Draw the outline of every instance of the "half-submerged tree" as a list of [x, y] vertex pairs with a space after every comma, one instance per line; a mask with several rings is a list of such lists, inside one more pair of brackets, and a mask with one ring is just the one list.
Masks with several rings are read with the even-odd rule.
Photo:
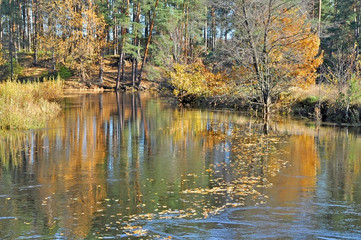
[[271, 104], [283, 88], [296, 83], [302, 84], [314, 83], [317, 75], [316, 71], [318, 67], [322, 62], [322, 55], [319, 51], [320, 40], [316, 32], [312, 31], [310, 24], [306, 21], [306, 16], [294, 5], [294, 1], [274, 0], [241, 0], [235, 4], [234, 14], [235, 34], [233, 43], [235, 46], [232, 50], [232, 55], [238, 57], [237, 61], [243, 71], [240, 77], [247, 80], [253, 86], [258, 98], [258, 102], [262, 104], [264, 120], [267, 122], [269, 119]]

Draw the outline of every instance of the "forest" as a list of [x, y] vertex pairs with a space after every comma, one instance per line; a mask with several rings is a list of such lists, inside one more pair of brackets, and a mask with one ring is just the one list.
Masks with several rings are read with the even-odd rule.
[[360, 123], [360, 62], [359, 55], [361, 2], [353, 0], [338, 1], [334, 0], [226, 0], [88, 0], [0, 0], [0, 81], [29, 81], [60, 78], [73, 80], [88, 85], [106, 86], [105, 75], [112, 68], [111, 78], [115, 89], [120, 89], [126, 83], [138, 90], [145, 79], [165, 82], [158, 87], [163, 91], [167, 90], [183, 104], [194, 103], [235, 106], [262, 112], [266, 121], [273, 110], [283, 114], [292, 113], [318, 119], [340, 122]]

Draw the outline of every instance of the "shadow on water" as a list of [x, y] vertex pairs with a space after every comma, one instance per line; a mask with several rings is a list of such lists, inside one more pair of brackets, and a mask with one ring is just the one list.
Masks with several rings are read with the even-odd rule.
[[[282, 121], [265, 125], [230, 111], [215, 111], [203, 109], [176, 109], [155, 95], [148, 93], [108, 93], [69, 97], [64, 100], [64, 111], [56, 120], [49, 122], [46, 129], [26, 132], [0, 134], [0, 238], [82, 239], [87, 238], [142, 238], [161, 239], [170, 236], [176, 239], [301, 238], [357, 238], [361, 230], [361, 184], [360, 178], [361, 156], [359, 130], [333, 127], [319, 127], [298, 122]], [[266, 128], [268, 135], [263, 134]]]

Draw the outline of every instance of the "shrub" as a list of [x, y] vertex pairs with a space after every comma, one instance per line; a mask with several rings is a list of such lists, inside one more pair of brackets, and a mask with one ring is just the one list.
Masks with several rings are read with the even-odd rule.
[[60, 66], [58, 72], [59, 77], [62, 79], [67, 79], [73, 76], [73, 75], [72, 71], [68, 68], [64, 66]]
[[201, 63], [194, 63], [196, 64], [184, 65], [176, 64], [174, 67], [174, 71], [170, 73], [170, 83], [175, 89], [174, 94], [178, 96], [190, 95], [194, 95], [198, 97], [207, 97], [217, 95], [221, 95], [227, 93], [230, 89], [229, 80], [224, 72], [213, 73], [209, 70]]
[[[13, 76], [15, 76], [15, 78], [18, 76], [22, 74], [23, 68], [14, 58], [13, 63]], [[6, 67], [6, 74], [9, 78], [11, 74], [11, 62], [7, 62], [5, 63]]]

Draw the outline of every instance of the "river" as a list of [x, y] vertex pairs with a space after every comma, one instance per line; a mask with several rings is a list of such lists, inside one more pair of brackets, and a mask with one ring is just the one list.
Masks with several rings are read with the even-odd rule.
[[262, 135], [263, 126], [256, 120], [231, 110], [180, 109], [152, 93], [106, 93], [68, 96], [63, 101], [64, 109], [58, 117], [48, 123], [45, 129], [0, 134], [0, 239], [210, 239], [361, 239], [361, 131], [357, 128], [341, 128], [333, 126], [318, 127], [310, 122], [280, 119], [270, 125], [270, 135]]

